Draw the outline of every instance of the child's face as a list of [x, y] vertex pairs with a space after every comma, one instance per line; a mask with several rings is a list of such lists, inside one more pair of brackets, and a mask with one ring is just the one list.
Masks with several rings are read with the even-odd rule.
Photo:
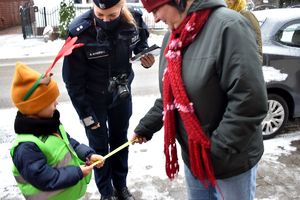
[[47, 107], [42, 110], [36, 114], [36, 117], [43, 118], [52, 118], [57, 105], [58, 104], [56, 100], [53, 102]]

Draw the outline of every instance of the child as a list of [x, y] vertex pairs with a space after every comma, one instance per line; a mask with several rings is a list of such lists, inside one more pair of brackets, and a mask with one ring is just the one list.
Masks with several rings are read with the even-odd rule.
[[80, 144], [66, 133], [59, 119], [60, 115], [56, 108], [57, 102], [56, 100], [59, 95], [59, 90], [56, 82], [49, 77], [45, 77], [34, 70], [21, 63], [17, 63], [12, 84], [11, 93], [12, 100], [18, 110], [14, 126], [17, 136], [10, 152], [14, 163], [13, 172], [15, 178], [22, 193], [26, 199], [60, 199], [64, 200], [68, 199], [73, 200], [78, 199], [84, 195], [91, 176], [92, 166], [85, 166], [83, 160], [88, 163], [92, 163], [98, 160], [103, 160], [100, 164], [95, 166], [99, 168], [103, 166], [104, 160], [102, 156], [95, 154], [94, 150], [84, 144]]

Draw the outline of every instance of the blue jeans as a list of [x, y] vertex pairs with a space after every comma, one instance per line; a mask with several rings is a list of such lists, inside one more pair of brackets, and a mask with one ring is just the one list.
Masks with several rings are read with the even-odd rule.
[[217, 189], [211, 186], [209, 188], [205, 188], [199, 180], [194, 177], [191, 173], [189, 169], [185, 164], [184, 168], [185, 176], [187, 188], [187, 194], [188, 200], [222, 200], [222, 194], [225, 200], [253, 200], [255, 196], [256, 184], [256, 177], [257, 169], [258, 165], [256, 164], [253, 168], [239, 175], [225, 179], [218, 179], [217, 182], [220, 191]]

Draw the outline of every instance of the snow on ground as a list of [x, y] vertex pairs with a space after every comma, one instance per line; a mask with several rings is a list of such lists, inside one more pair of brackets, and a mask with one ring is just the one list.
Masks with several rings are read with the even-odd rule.
[[12, 34], [10, 35], [0, 36], [0, 41], [1, 45], [0, 50], [0, 59], [22, 58], [31, 57], [43, 56], [56, 55], [62, 46], [64, 42], [64, 41], [60, 39], [52, 41], [44, 42], [42, 38], [31, 38], [24, 40], [21, 34]]
[[[137, 144], [130, 147], [128, 185], [132, 192], [139, 191], [141, 190], [140, 199], [161, 199], [159, 200], [176, 199], [170, 197], [170, 190], [167, 188], [162, 191], [155, 184], [155, 177], [165, 180], [166, 185], [169, 181], [165, 173], [164, 168], [163, 141], [163, 137], [162, 130], [155, 135], [151, 141], [143, 145]], [[9, 154], [9, 149], [14, 138], [13, 127], [14, 118], [17, 110], [14, 107], [9, 109], [4, 109], [0, 111], [1, 124], [0, 127], [0, 153], [0, 175], [1, 179], [0, 186], [0, 199], [21, 199], [20, 195], [11, 172], [12, 163]], [[66, 102], [62, 103], [59, 103], [58, 108], [61, 113], [61, 120], [69, 134], [79, 141], [87, 144], [87, 140], [85, 136], [84, 128], [80, 124], [76, 113], [70, 102]], [[276, 159], [282, 154], [287, 155], [296, 149], [290, 145], [292, 140], [300, 140], [300, 132], [283, 137], [279, 137], [271, 140], [264, 141], [265, 149], [264, 160], [270, 160], [277, 163]], [[130, 125], [128, 137], [131, 138], [132, 133], [135, 126], [141, 118], [153, 104], [156, 96], [152, 95], [153, 96], [139, 96], [133, 97], [133, 115], [130, 121]], [[97, 189], [93, 181], [92, 181], [88, 187], [89, 199], [97, 199], [99, 196]], [[177, 184], [169, 187], [179, 187], [178, 184], [184, 187], [183, 176], [183, 165], [180, 159], [180, 165], [181, 169], [176, 183]]]
[[275, 138], [269, 140], [265, 140], [264, 143], [264, 147], [265, 149], [264, 154], [264, 158], [265, 160], [269, 160], [275, 162], [280, 156], [285, 155], [289, 155], [292, 151], [296, 151], [296, 147], [290, 145], [292, 141], [300, 140], [300, 133], [298, 130], [297, 132], [286, 134], [288, 135], [280, 135]]
[[[65, 40], [59, 39], [52, 41], [44, 42], [43, 38], [39, 37], [40, 38], [31, 38], [24, 40], [21, 34], [9, 34], [11, 35], [0, 36], [0, 60], [2, 59], [23, 58], [43, 56], [55, 56], [58, 52], [64, 43]], [[149, 47], [153, 44], [161, 45], [163, 35], [150, 34], [150, 38], [148, 39]], [[0, 65], [1, 67], [1, 62]]]

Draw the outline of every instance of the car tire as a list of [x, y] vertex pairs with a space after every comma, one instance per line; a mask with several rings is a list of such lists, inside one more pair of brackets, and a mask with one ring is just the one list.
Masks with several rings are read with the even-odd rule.
[[278, 134], [280, 133], [280, 132], [287, 122], [289, 113], [288, 107], [286, 101], [280, 96], [276, 94], [269, 94], [268, 97], [268, 111], [267, 115], [263, 121], [262, 123], [262, 127], [263, 139], [270, 139], [274, 137]]

